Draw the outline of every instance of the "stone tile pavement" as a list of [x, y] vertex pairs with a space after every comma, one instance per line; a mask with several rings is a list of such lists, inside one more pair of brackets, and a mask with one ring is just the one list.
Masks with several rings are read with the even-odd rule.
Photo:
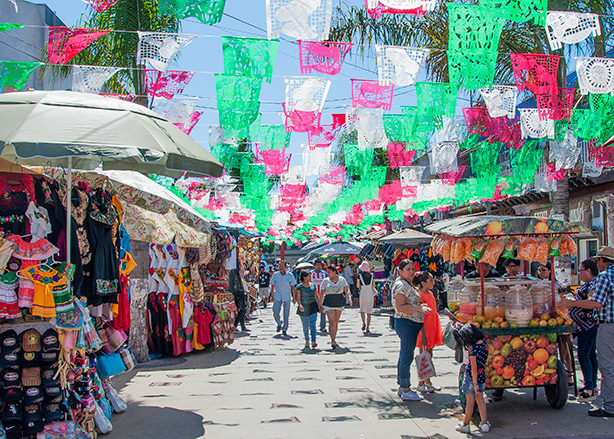
[[[432, 439], [468, 437], [453, 430], [461, 414], [458, 404], [457, 377], [460, 366], [454, 362], [453, 352], [445, 346], [436, 349], [434, 355], [438, 376], [432, 380], [443, 390], [427, 396], [423, 402], [403, 402], [396, 395], [396, 363], [398, 355], [398, 338], [388, 327], [388, 314], [373, 315], [371, 335], [362, 335], [358, 309], [344, 310], [338, 337], [339, 349], [331, 351], [328, 336], [318, 335], [318, 349], [305, 351], [300, 319], [292, 312], [288, 338], [277, 333], [270, 308], [259, 311], [249, 325], [251, 332], [239, 335], [232, 346], [209, 353], [198, 353], [179, 358], [158, 360], [140, 365], [134, 370], [115, 378], [115, 385], [129, 404], [127, 412], [112, 418], [114, 429], [106, 438], [113, 439], [134, 437], [151, 439], [234, 438], [266, 439], [335, 438], [369, 438]], [[544, 438], [548, 437], [586, 439], [614, 438], [610, 420], [589, 418], [586, 414], [587, 405], [573, 401], [561, 410], [551, 409], [540, 389], [537, 400], [532, 400], [532, 391], [507, 391], [504, 400], [488, 404], [489, 417], [494, 429], [486, 435], [495, 438]], [[482, 436], [474, 427], [474, 435]]]

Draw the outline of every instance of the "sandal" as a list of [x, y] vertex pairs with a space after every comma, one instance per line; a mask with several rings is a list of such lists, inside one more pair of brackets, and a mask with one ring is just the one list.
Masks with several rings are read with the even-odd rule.
[[367, 329], [363, 332], [366, 334], [370, 334], [371, 333], [369, 329]]
[[362, 327], [362, 331], [365, 332], [366, 324], [363, 323]]
[[597, 395], [595, 390], [589, 390], [583, 389], [578, 395], [578, 401], [583, 401], [590, 400], [594, 399]]

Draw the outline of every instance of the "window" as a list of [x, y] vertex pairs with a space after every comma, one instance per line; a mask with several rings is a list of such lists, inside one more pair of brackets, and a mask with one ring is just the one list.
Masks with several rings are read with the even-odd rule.
[[587, 240], [587, 258], [589, 258], [593, 257], [597, 255], [598, 249], [597, 241], [596, 239], [594, 240]]
[[593, 220], [599, 219], [601, 218], [601, 214], [602, 208], [601, 203], [594, 201], [592, 203], [592, 214]]

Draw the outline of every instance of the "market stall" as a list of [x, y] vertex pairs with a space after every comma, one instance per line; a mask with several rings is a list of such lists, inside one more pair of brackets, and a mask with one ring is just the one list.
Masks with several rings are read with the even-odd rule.
[[[461, 322], [469, 322], [481, 328], [486, 335], [489, 351], [486, 369], [486, 389], [499, 389], [520, 387], [536, 389], [543, 386], [548, 401], [553, 408], [561, 408], [566, 404], [568, 392], [568, 375], [576, 380], [572, 357], [571, 370], [562, 362], [561, 349], [570, 354], [565, 345], [568, 334], [576, 331], [565, 313], [556, 310], [557, 294], [553, 269], [549, 282], [525, 276], [485, 278], [490, 266], [496, 266], [500, 257], [525, 261], [525, 269], [532, 260], [544, 264], [549, 261], [554, 268], [554, 257], [576, 253], [576, 244], [570, 236], [574, 231], [567, 223], [558, 220], [526, 217], [480, 216], [438, 222], [426, 228], [436, 235], [432, 243], [433, 251], [452, 263], [461, 263], [466, 260], [477, 264], [480, 275], [479, 279], [453, 280], [448, 297], [451, 317]], [[464, 364], [459, 375], [461, 380], [464, 373]]]

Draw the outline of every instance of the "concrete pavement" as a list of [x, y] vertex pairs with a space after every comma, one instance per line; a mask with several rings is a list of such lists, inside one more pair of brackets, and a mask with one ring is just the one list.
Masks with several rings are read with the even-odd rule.
[[[250, 333], [240, 335], [230, 347], [210, 353], [195, 353], [184, 357], [152, 361], [114, 379], [114, 384], [128, 403], [128, 411], [112, 418], [113, 430], [107, 439], [140, 438], [155, 439], [232, 438], [386, 438], [419, 439], [463, 438], [468, 436], [453, 431], [462, 413], [458, 405], [457, 375], [460, 367], [454, 360], [452, 351], [445, 346], [435, 349], [434, 359], [438, 374], [432, 381], [443, 388], [440, 392], [428, 395], [423, 402], [403, 402], [396, 395], [396, 363], [398, 355], [398, 337], [388, 327], [388, 314], [374, 315], [371, 336], [362, 335], [358, 309], [344, 310], [338, 338], [339, 350], [331, 351], [328, 336], [318, 335], [318, 350], [305, 350], [300, 320], [293, 306], [288, 338], [277, 334], [270, 307], [262, 311], [249, 323]], [[570, 401], [561, 411], [550, 408], [540, 388], [537, 400], [532, 400], [532, 391], [513, 390], [505, 393], [504, 400], [488, 404], [489, 418], [493, 428], [489, 434], [481, 434], [474, 426], [472, 435], [496, 438], [562, 438], [591, 439], [614, 438], [611, 420], [590, 418], [586, 414], [589, 404]], [[416, 384], [414, 366], [412, 366], [412, 384]]]

